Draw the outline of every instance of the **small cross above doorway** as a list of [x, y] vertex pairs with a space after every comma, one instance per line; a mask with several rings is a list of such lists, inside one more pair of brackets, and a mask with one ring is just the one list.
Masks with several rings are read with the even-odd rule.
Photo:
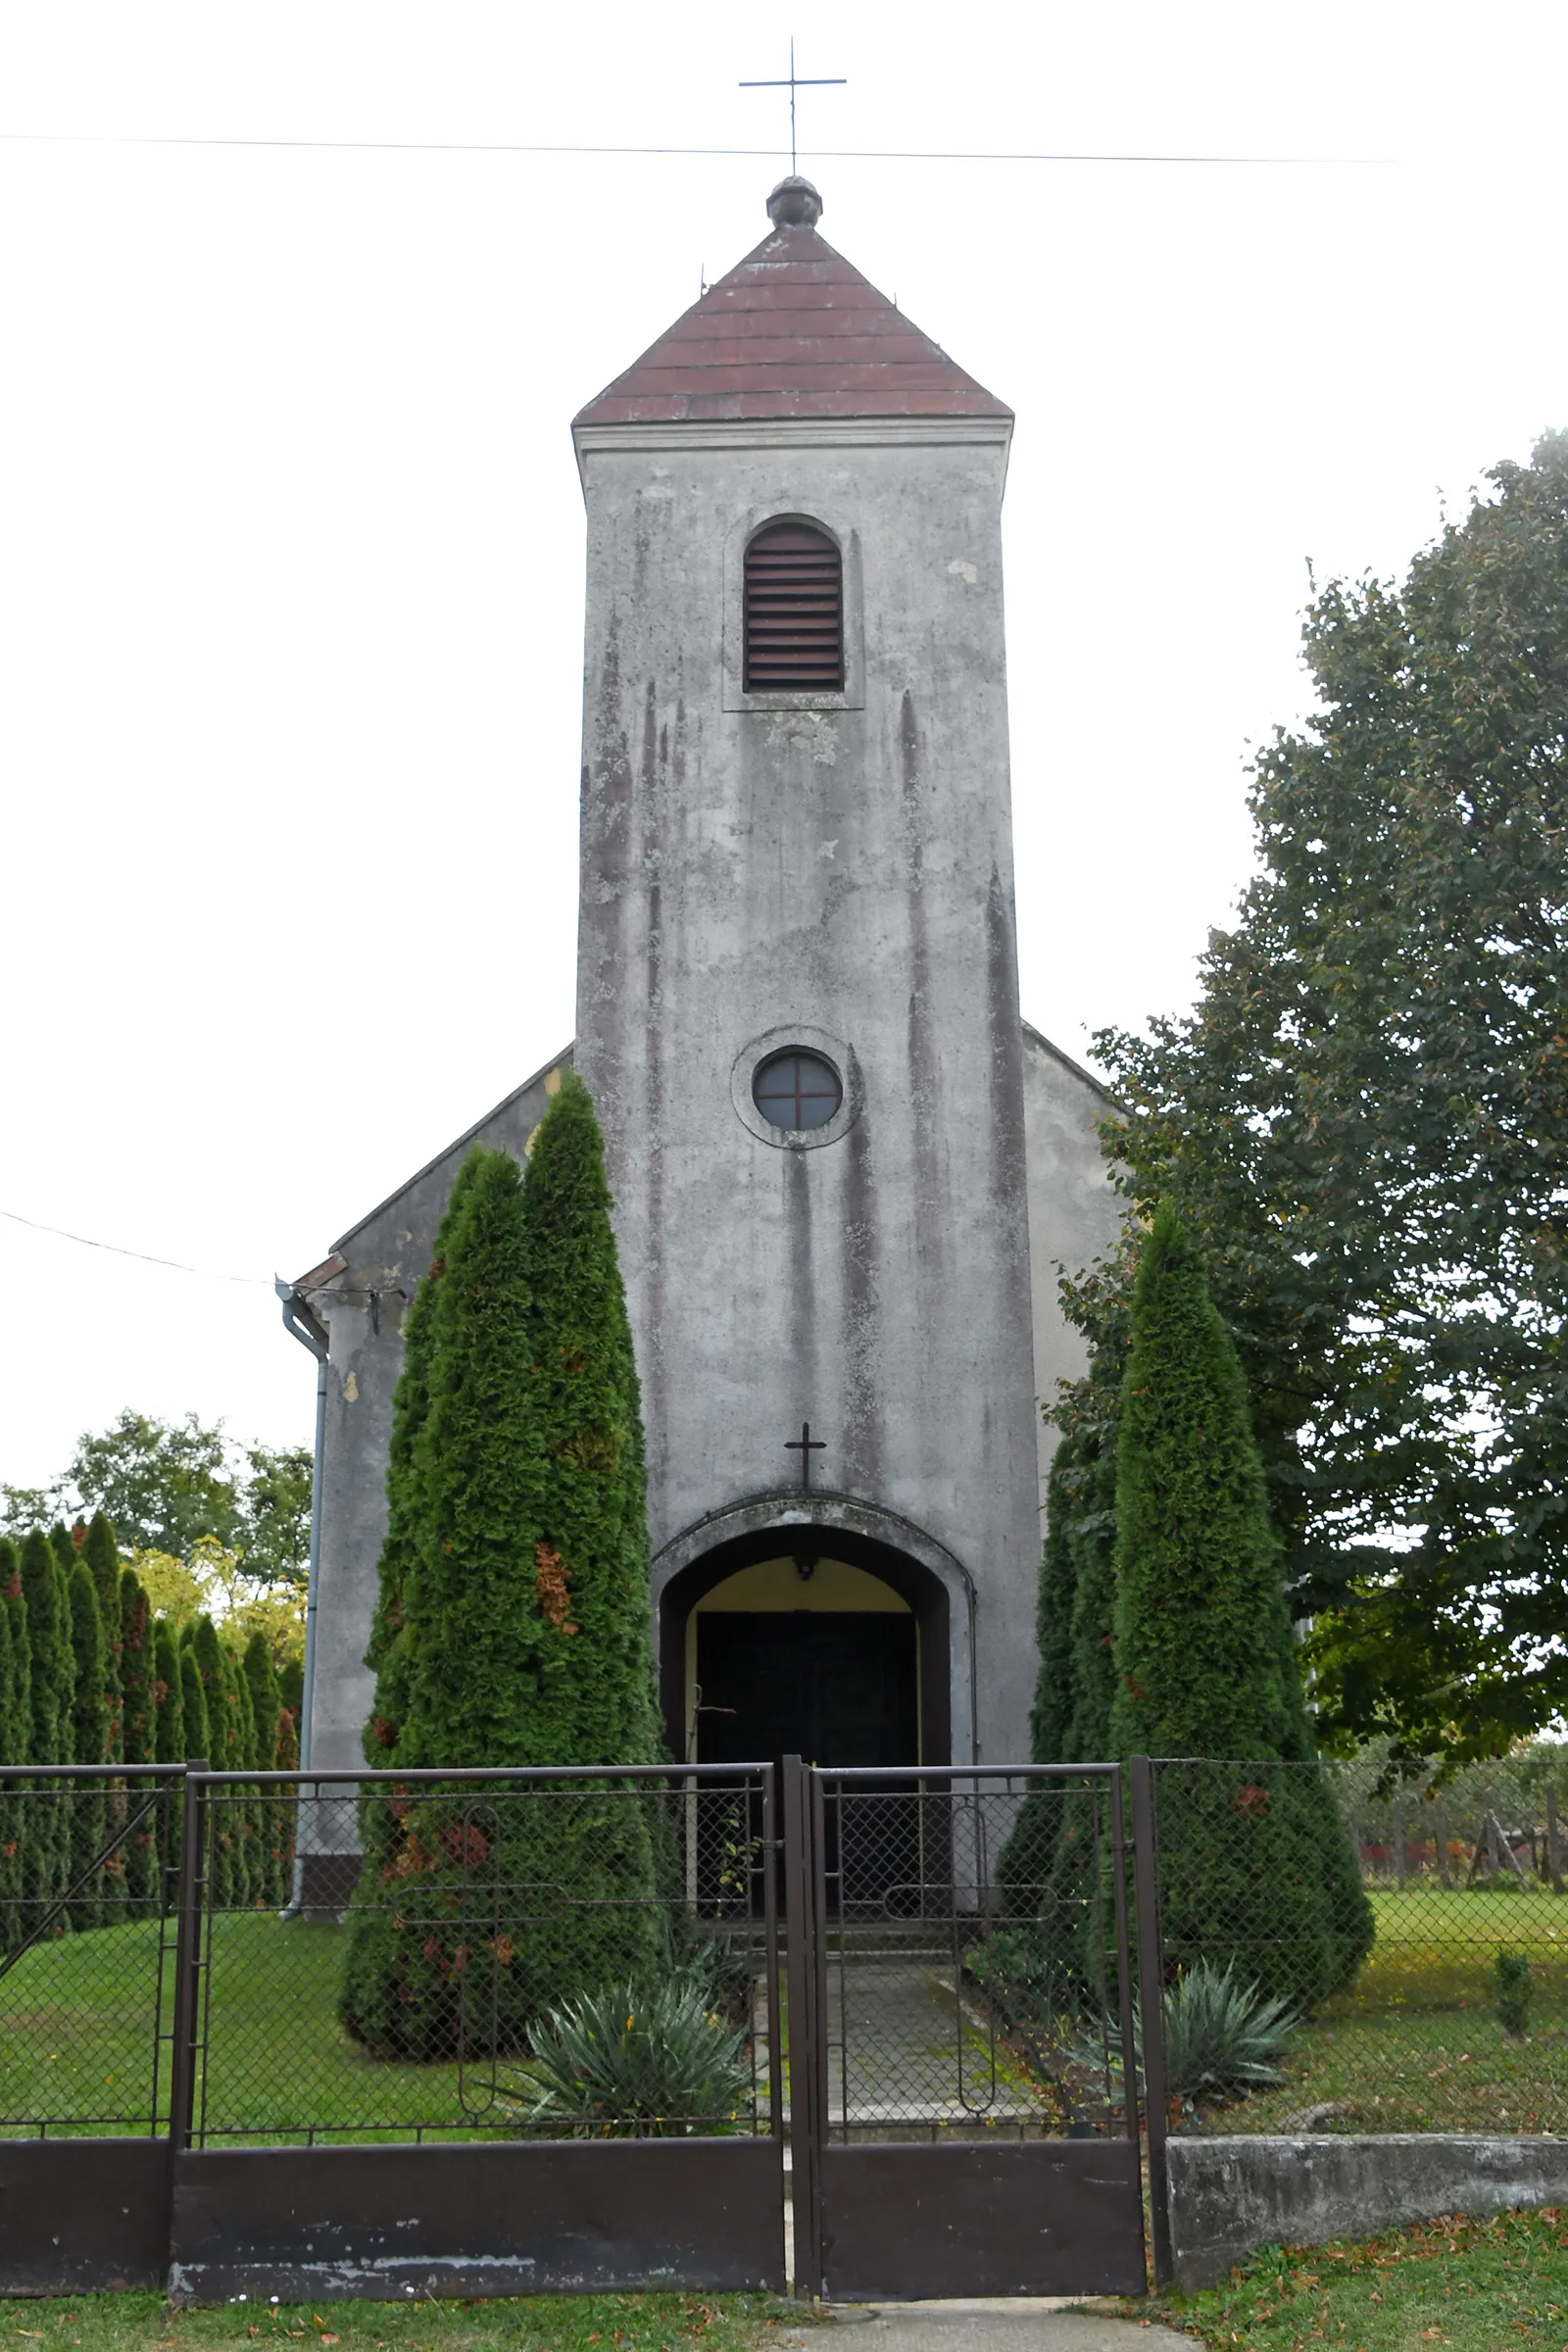
[[785, 1450], [798, 1450], [802, 1453], [801, 1473], [801, 1483], [803, 1491], [809, 1491], [810, 1455], [812, 1451], [825, 1449], [825, 1441], [811, 1440], [808, 1422], [803, 1421], [800, 1440], [785, 1441]]

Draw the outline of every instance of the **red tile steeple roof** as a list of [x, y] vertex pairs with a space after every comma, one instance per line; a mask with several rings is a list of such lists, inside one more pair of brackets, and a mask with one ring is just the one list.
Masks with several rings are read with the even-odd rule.
[[578, 426], [798, 417], [1009, 417], [1012, 412], [958, 368], [816, 232], [820, 203], [807, 182], [783, 181], [768, 204], [775, 224], [769, 235], [585, 409], [574, 421]]

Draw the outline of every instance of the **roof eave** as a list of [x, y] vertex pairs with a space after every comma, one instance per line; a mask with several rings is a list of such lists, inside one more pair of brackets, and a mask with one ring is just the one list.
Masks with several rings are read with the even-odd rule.
[[920, 415], [791, 416], [739, 418], [659, 418], [607, 422], [588, 421], [593, 404], [574, 420], [571, 429], [580, 480], [585, 481], [585, 459], [590, 452], [761, 448], [809, 443], [822, 447], [883, 445], [992, 445], [1008, 451], [1015, 421], [1012, 412], [1001, 408], [994, 414]]

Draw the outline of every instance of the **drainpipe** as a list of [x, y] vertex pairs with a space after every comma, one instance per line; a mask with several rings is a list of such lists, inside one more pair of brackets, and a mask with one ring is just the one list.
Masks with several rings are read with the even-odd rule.
[[281, 1303], [283, 1327], [316, 1356], [318, 1369], [305, 1646], [299, 1739], [299, 1768], [303, 1773], [310, 1765], [322, 1502], [324, 1440], [328, 1368], [328, 1336], [325, 1329], [291, 1284], [275, 1277], [274, 1290]]

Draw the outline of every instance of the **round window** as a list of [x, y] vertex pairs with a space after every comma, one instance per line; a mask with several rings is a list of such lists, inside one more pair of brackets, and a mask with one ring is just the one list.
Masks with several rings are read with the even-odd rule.
[[841, 1107], [844, 1092], [838, 1072], [823, 1056], [801, 1051], [786, 1051], [767, 1057], [757, 1070], [753, 1091], [756, 1107], [771, 1124], [785, 1130], [802, 1131], [823, 1127]]

